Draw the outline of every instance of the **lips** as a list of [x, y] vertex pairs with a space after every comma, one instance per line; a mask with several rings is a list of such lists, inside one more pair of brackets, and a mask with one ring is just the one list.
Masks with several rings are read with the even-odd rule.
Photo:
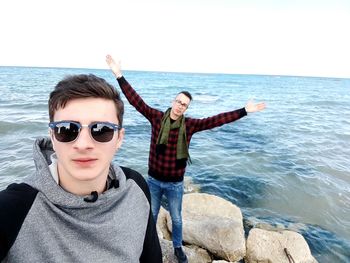
[[87, 166], [91, 165], [97, 161], [97, 159], [95, 158], [76, 158], [78, 159], [73, 159], [72, 161], [77, 164], [81, 166]]

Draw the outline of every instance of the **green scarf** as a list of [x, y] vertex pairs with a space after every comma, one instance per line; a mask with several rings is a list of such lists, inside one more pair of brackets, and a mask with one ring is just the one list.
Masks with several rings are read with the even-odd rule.
[[185, 118], [183, 115], [171, 124], [170, 114], [171, 108], [169, 108], [164, 114], [163, 118], [162, 119], [161, 126], [157, 141], [157, 153], [164, 153], [165, 151], [166, 146], [168, 142], [168, 138], [170, 130], [179, 128], [179, 131], [176, 152], [176, 159], [178, 160], [185, 159], [186, 161], [191, 159], [190, 158], [188, 150], [186, 131]]

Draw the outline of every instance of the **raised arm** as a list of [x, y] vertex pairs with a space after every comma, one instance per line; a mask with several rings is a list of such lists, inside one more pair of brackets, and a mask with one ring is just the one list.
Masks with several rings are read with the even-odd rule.
[[221, 113], [213, 116], [201, 119], [193, 119], [189, 118], [188, 120], [189, 124], [190, 125], [193, 132], [197, 132], [210, 129], [221, 126], [225, 124], [233, 122], [245, 116], [249, 113], [257, 112], [263, 110], [266, 106], [264, 102], [256, 103], [252, 101], [248, 101], [248, 102], [244, 108], [238, 109], [233, 111]]
[[108, 65], [117, 79], [119, 85], [123, 93], [131, 105], [134, 106], [137, 111], [138, 111], [150, 121], [155, 114], [159, 114], [161, 113], [157, 110], [147, 105], [141, 97], [132, 87], [123, 76], [122, 74], [120, 61], [115, 61], [110, 54], [106, 56], [106, 61]]
[[112, 58], [112, 56], [108, 54], [106, 57], [106, 61], [108, 65], [117, 79], [121, 78], [123, 76], [122, 74], [120, 60], [116, 61]]
[[266, 106], [264, 102], [256, 103], [253, 102], [253, 100], [249, 100], [246, 105], [245, 108], [245, 109], [247, 113], [251, 113], [260, 111], [264, 110]]

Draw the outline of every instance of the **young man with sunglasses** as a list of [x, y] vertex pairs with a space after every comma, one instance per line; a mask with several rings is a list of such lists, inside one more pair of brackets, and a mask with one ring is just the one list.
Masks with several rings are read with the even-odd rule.
[[61, 80], [49, 96], [49, 128], [50, 138], [38, 138], [34, 146], [34, 159], [36, 167], [36, 173], [26, 179], [24, 183], [11, 185], [0, 193], [0, 262], [6, 262], [162, 262], [161, 250], [151, 210], [149, 189], [145, 180], [140, 174], [131, 169], [111, 164], [114, 155], [122, 144], [124, 133], [122, 126], [124, 106], [119, 94], [114, 87], [101, 78], [91, 75], [74, 75]]
[[163, 112], [148, 106], [126, 80], [122, 74], [119, 62], [115, 62], [111, 56], [107, 54], [106, 61], [116, 78], [122, 91], [131, 105], [150, 121], [152, 128], [150, 151], [149, 157], [148, 184], [150, 189], [152, 202], [152, 213], [156, 222], [161, 204], [161, 199], [164, 194], [167, 199], [172, 222], [172, 237], [174, 249], [174, 254], [178, 258], [178, 262], [187, 262], [187, 257], [182, 249], [182, 212], [183, 183], [184, 175], [187, 162], [190, 156], [188, 150], [192, 135], [197, 132], [214, 128], [237, 120], [243, 117], [249, 113], [260, 111], [265, 108], [265, 104], [261, 103], [255, 104], [251, 101], [243, 108], [234, 111], [222, 113], [214, 116], [202, 119], [183, 117], [193, 97], [186, 90], [178, 93], [170, 108]]

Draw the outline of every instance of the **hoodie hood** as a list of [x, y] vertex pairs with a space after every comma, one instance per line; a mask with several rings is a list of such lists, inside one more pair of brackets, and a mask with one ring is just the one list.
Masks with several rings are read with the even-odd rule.
[[[109, 177], [114, 177], [119, 183], [112, 183], [110, 188], [95, 198], [86, 199], [82, 196], [75, 195], [66, 191], [57, 184], [50, 172], [51, 155], [53, 151], [51, 142], [49, 138], [40, 138], [35, 141], [34, 148], [34, 159], [37, 171], [26, 179], [26, 183], [36, 190], [32, 200], [28, 200], [28, 189], [32, 190], [28, 185], [22, 184], [12, 186], [17, 188], [15, 201], [10, 204], [20, 204], [11, 206], [15, 211], [16, 217], [23, 215], [22, 221], [18, 223], [18, 231], [14, 234], [15, 240], [8, 253], [5, 262], [75, 262], [79, 263], [98, 262], [161, 262], [161, 253], [149, 202], [149, 192], [146, 182], [139, 173], [129, 168], [114, 166], [110, 168]], [[154, 253], [154, 248], [158, 249], [160, 260], [153, 260], [150, 255]], [[22, 203], [30, 202], [30, 206], [24, 207]], [[17, 221], [9, 216], [8, 220]], [[143, 261], [139, 260], [144, 257]]]
[[35, 174], [26, 179], [26, 183], [36, 189], [48, 199], [52, 203], [60, 206], [73, 208], [97, 206], [101, 205], [101, 202], [105, 202], [113, 196], [114, 200], [117, 196], [114, 195], [122, 192], [125, 187], [126, 179], [125, 174], [119, 166], [111, 165], [108, 177], [118, 180], [119, 184], [117, 191], [111, 191], [112, 189], [107, 190], [98, 196], [97, 202], [88, 203], [84, 200], [85, 196], [76, 195], [66, 191], [56, 183], [50, 171], [49, 165], [51, 164], [51, 156], [54, 152], [51, 140], [49, 137], [37, 138], [33, 147], [33, 156], [36, 169]]

